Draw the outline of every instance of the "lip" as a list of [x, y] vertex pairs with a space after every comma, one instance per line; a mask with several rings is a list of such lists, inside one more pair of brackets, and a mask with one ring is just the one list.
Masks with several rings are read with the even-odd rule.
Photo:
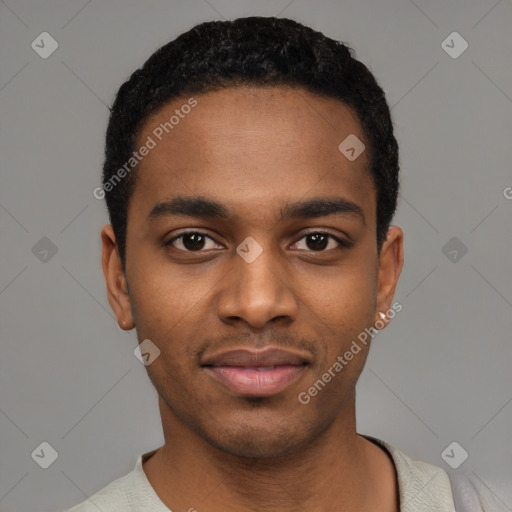
[[287, 388], [301, 376], [309, 363], [309, 359], [305, 355], [276, 348], [269, 348], [257, 351], [252, 348], [242, 348], [217, 354], [205, 359], [202, 365], [211, 377], [220, 382], [232, 392], [238, 395], [251, 396], [269, 396], [277, 394]]

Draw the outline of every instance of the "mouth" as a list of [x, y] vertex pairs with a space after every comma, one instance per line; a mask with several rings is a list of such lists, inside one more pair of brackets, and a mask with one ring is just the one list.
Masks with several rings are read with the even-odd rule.
[[235, 350], [218, 354], [206, 360], [202, 366], [212, 378], [219, 382], [235, 395], [261, 397], [274, 395], [284, 390], [299, 379], [310, 363], [308, 358], [301, 354], [272, 348], [259, 351], [247, 348]]

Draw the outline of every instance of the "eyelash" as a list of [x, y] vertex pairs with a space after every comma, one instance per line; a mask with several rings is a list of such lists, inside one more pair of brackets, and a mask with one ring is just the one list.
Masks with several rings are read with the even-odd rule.
[[[325, 235], [334, 240], [339, 244], [340, 248], [348, 249], [348, 248], [352, 247], [352, 243], [337, 237], [330, 233], [322, 230], [317, 230], [305, 234], [300, 238], [295, 243], [309, 236], [318, 234]], [[206, 233], [201, 231], [186, 231], [174, 237], [168, 241], [163, 244], [167, 247], [172, 247], [173, 242], [180, 239], [184, 236], [188, 234], [197, 234], [209, 239], [217, 243], [219, 243]], [[205, 250], [192, 251], [184, 249], [176, 249], [181, 252], [192, 253], [197, 253], [199, 254]], [[309, 252], [318, 253], [325, 253], [335, 249], [331, 249], [329, 250], [323, 250], [319, 251], [309, 250]]]

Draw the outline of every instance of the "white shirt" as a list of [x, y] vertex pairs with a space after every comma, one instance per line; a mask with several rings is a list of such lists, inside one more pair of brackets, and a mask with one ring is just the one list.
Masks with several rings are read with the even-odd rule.
[[[455, 512], [455, 507], [450, 480], [446, 472], [438, 467], [412, 458], [393, 446], [379, 439], [368, 436], [362, 436], [381, 447], [388, 452], [393, 461], [397, 472], [400, 506], [400, 512]], [[69, 510], [68, 512], [172, 512], [160, 499], [152, 487], [143, 470], [142, 464], [155, 453], [156, 449], [139, 456], [134, 469], [129, 473], [115, 480], [85, 501]], [[478, 501], [474, 501], [476, 494], [465, 498], [465, 503], [471, 503], [471, 508], [466, 508], [463, 503], [457, 505], [457, 512], [478, 512], [482, 510]]]

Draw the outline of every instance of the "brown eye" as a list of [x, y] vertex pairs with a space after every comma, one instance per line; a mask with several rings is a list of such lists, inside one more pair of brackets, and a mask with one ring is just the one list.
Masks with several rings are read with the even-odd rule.
[[306, 243], [309, 249], [314, 250], [323, 250], [328, 246], [329, 236], [322, 233], [318, 233], [316, 234], [306, 235], [307, 242]]
[[191, 234], [186, 234], [182, 236], [183, 244], [187, 249], [192, 251], [197, 250], [202, 250], [205, 244], [205, 238], [203, 235], [196, 233], [189, 233]]
[[326, 252], [338, 248], [349, 248], [351, 244], [329, 233], [323, 232], [316, 232], [307, 234], [300, 239], [296, 244], [301, 244], [303, 240], [306, 240], [305, 247], [299, 247], [297, 248], [318, 252]]
[[[205, 234], [200, 232], [185, 232], [173, 238], [166, 243], [167, 246], [171, 246], [181, 251], [188, 252], [196, 252], [216, 248], [216, 243], [212, 238]], [[210, 242], [210, 246], [208, 247], [208, 242]]]

